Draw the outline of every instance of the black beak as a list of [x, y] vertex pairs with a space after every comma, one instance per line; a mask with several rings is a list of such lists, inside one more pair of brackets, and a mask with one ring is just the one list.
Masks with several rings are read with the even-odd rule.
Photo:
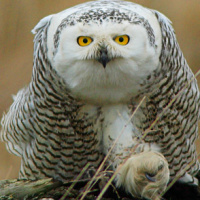
[[111, 60], [108, 58], [107, 51], [106, 49], [102, 49], [101, 51], [100, 49], [100, 58], [97, 60], [104, 66], [102, 67], [106, 68], [107, 63]]

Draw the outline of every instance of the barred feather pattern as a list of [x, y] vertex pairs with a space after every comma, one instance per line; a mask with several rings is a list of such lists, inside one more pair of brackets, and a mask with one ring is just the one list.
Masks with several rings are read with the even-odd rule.
[[37, 179], [44, 177], [52, 177], [59, 180], [66, 180], [73, 179], [89, 161], [96, 168], [102, 159], [102, 154], [99, 148], [100, 139], [97, 136], [97, 130], [95, 131], [91, 125], [96, 121], [99, 115], [98, 108], [94, 116], [87, 116], [84, 112], [79, 114], [82, 104], [74, 100], [69, 94], [64, 82], [60, 79], [47, 60], [46, 55], [45, 42], [48, 25], [36, 35], [35, 57], [33, 71], [32, 80], [29, 86], [18, 93], [13, 104], [10, 108], [9, 112], [4, 117], [2, 121], [2, 139], [7, 142], [7, 147], [9, 151], [21, 157], [22, 161], [21, 163], [20, 178]]
[[[154, 77], [148, 77], [155, 80], [155, 84], [152, 90], [149, 87], [150, 93], [146, 92], [147, 98], [146, 104], [142, 106], [141, 111], [142, 115], [140, 123], [135, 125], [144, 133], [147, 128], [149, 128], [159, 114], [162, 113], [162, 117], [153, 128], [152, 132], [148, 133], [144, 140], [148, 143], [159, 143], [161, 147], [161, 152], [165, 157], [169, 163], [170, 175], [172, 180], [178, 174], [182, 177], [188, 177], [188, 173], [191, 175], [188, 182], [192, 183], [196, 182], [193, 177], [197, 174], [200, 168], [196, 150], [195, 141], [198, 136], [198, 125], [200, 105], [200, 96], [197, 82], [185, 59], [177, 42], [174, 31], [170, 24], [165, 22], [167, 19], [161, 13], [152, 10], [155, 14], [160, 24], [162, 33], [162, 51], [160, 56], [161, 70], [156, 72]], [[172, 105], [167, 105], [173, 101]]]
[[[20, 174], [20, 178], [37, 179], [44, 177], [52, 177], [59, 180], [73, 179], [89, 161], [96, 169], [104, 157], [101, 141], [102, 131], [101, 127], [103, 119], [101, 114], [102, 110], [101, 106], [95, 106], [87, 109], [87, 112], [83, 111], [86, 105], [73, 97], [67, 87], [65, 82], [52, 67], [47, 57], [47, 33], [50, 22], [38, 29], [35, 37], [34, 56], [34, 62], [32, 78], [30, 85], [22, 90], [15, 96], [13, 104], [6, 115], [2, 119], [1, 139], [6, 142], [9, 151], [21, 157], [22, 160]], [[200, 98], [199, 91], [196, 80], [187, 63], [178, 45], [173, 29], [168, 20], [163, 15], [156, 11], [152, 10], [157, 18], [161, 28], [162, 38], [162, 49], [160, 57], [160, 66], [141, 84], [143, 89], [138, 94], [138, 100], [146, 95], [146, 101], [132, 119], [132, 123], [139, 131], [141, 135], [145, 132], [159, 115], [166, 107], [166, 110], [153, 128], [144, 139], [144, 142], [148, 144], [152, 143], [159, 144], [161, 153], [165, 156], [169, 164], [170, 174], [172, 180], [179, 172], [182, 178], [188, 176], [191, 183], [196, 181], [192, 178], [199, 172], [199, 164], [196, 153], [196, 148], [194, 143], [198, 135], [199, 106]], [[130, 113], [135, 110], [136, 105], [135, 98], [129, 103]], [[174, 98], [176, 98], [171, 105], [167, 107]], [[187, 171], [183, 170], [188, 164]]]

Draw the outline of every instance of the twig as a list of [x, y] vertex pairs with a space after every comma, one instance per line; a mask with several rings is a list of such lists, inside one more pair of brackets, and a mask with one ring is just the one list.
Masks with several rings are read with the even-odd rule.
[[65, 200], [65, 199], [69, 194], [70, 192], [73, 188], [77, 182], [82, 176], [86, 170], [87, 170], [90, 165], [90, 163], [88, 163], [83, 169], [72, 184], [71, 185], [66, 192], [61, 198], [60, 200]]

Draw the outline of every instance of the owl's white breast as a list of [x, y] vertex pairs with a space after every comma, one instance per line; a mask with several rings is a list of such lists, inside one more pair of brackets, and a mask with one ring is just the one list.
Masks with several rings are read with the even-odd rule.
[[[134, 152], [141, 151], [140, 147], [141, 148], [145, 151], [149, 151], [150, 150], [160, 152], [160, 148], [159, 144], [153, 143], [146, 144], [141, 142], [140, 139], [142, 139], [142, 134], [132, 122], [134, 118], [140, 116], [138, 115], [134, 115], [130, 111], [127, 105], [123, 104], [118, 104], [114, 105], [110, 105], [104, 106], [102, 108], [102, 113], [103, 123], [101, 127], [102, 127], [102, 137], [103, 151], [106, 156], [112, 146], [113, 150], [112, 154], [109, 159], [115, 169], [121, 162], [121, 158], [125, 158], [127, 156], [131, 156], [131, 149]], [[137, 112], [141, 112], [139, 108]], [[135, 145], [139, 145], [136, 149]]]

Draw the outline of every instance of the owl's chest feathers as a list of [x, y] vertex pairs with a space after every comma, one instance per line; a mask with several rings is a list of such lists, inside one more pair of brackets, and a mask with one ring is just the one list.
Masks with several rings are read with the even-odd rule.
[[[112, 105], [105, 105], [101, 107], [98, 107], [90, 105], [86, 105], [81, 108], [79, 115], [81, 117], [85, 116], [86, 123], [91, 124], [90, 129], [94, 130], [95, 135], [94, 140], [99, 140], [96, 144], [100, 150], [105, 154], [107, 154], [109, 150], [116, 140], [117, 140], [114, 150], [117, 156], [122, 154], [125, 156], [129, 150], [137, 143], [137, 139], [141, 138], [142, 134], [138, 127], [139, 124], [135, 124], [135, 121], [142, 121], [140, 118], [144, 117], [140, 113], [141, 111], [139, 110], [137, 116], [131, 116], [133, 112], [128, 105], [124, 104], [116, 104]], [[86, 131], [90, 131], [89, 129]]]
[[[127, 105], [121, 104], [112, 105], [105, 105], [100, 107], [91, 105], [86, 105], [82, 107], [79, 113], [79, 118], [85, 118], [85, 120], [89, 122], [86, 122], [92, 124], [91, 128], [92, 128], [99, 133], [97, 134], [102, 134], [102, 140], [105, 135], [109, 135], [110, 140], [114, 140], [121, 132], [124, 127], [129, 131], [127, 132], [132, 132], [133, 126], [132, 122], [129, 123], [131, 113]], [[131, 134], [127, 134], [125, 135], [129, 135]]]

